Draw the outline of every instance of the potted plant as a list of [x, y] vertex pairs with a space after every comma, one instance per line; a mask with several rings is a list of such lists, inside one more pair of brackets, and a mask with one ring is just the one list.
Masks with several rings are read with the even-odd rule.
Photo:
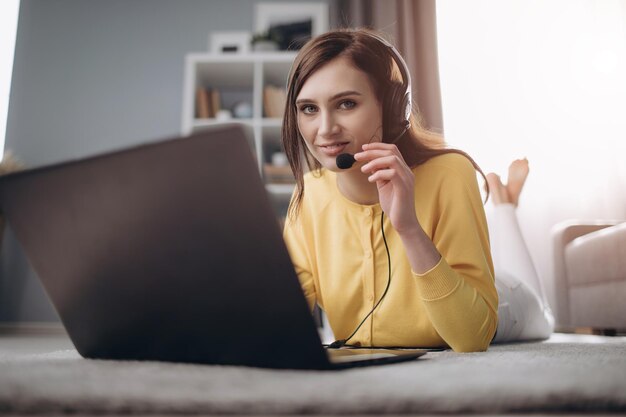
[[279, 50], [279, 46], [281, 41], [280, 37], [275, 31], [269, 30], [264, 32], [253, 34], [251, 41], [253, 51], [275, 51]]

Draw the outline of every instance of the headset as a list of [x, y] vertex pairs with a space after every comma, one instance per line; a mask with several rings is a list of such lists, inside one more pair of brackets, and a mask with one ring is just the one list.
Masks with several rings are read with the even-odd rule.
[[[407, 64], [395, 47], [382, 37], [374, 33], [368, 32], [362, 32], [375, 39], [391, 50], [392, 57], [399, 69], [402, 77], [402, 83], [394, 81], [390, 91], [384, 95], [383, 107], [393, 112], [391, 120], [397, 120], [400, 131], [389, 143], [395, 143], [411, 126], [410, 119], [412, 108], [412, 89], [410, 73]], [[336, 157], [336, 164], [339, 169], [348, 169], [352, 167], [355, 162], [354, 155], [347, 153], [342, 153]], [[396, 108], [402, 111], [398, 114]]]
[[[391, 51], [392, 58], [398, 67], [402, 78], [402, 82], [393, 81], [393, 85], [390, 90], [386, 93], [383, 102], [383, 109], [389, 109], [393, 112], [390, 118], [395, 125], [396, 122], [400, 133], [395, 129], [393, 134], [388, 136], [395, 137], [388, 143], [394, 143], [402, 137], [411, 127], [410, 119], [412, 110], [412, 89], [410, 73], [407, 64], [395, 47], [382, 37], [374, 33], [362, 31], [371, 38], [376, 40]], [[384, 213], [381, 213], [380, 223], [381, 231], [387, 254], [388, 264], [388, 281], [385, 289], [382, 295], [378, 301], [370, 311], [362, 320], [349, 337], [335, 341], [327, 346], [330, 348], [340, 348], [344, 346], [351, 346], [346, 343], [352, 338], [380, 304], [386, 295], [389, 289], [391, 281], [391, 260], [388, 246], [384, 231]], [[337, 167], [341, 169], [348, 169], [352, 167], [355, 162], [354, 155], [347, 153], [343, 153], [337, 156], [336, 161]], [[291, 79], [294, 69], [292, 65], [287, 83]]]
[[410, 72], [405, 61], [396, 48], [390, 43], [379, 35], [374, 33], [366, 32], [362, 32], [375, 39], [391, 50], [392, 56], [400, 71], [402, 78], [402, 83], [395, 82], [390, 92], [385, 95], [385, 99], [383, 105], [395, 112], [397, 108], [402, 111], [398, 114], [397, 112], [392, 119], [396, 119], [401, 130], [390, 143], [394, 143], [411, 127], [410, 118], [412, 110], [412, 88]]
[[[379, 35], [371, 32], [363, 31], [363, 33], [379, 42], [391, 51], [392, 58], [396, 64], [400, 72], [402, 78], [402, 82], [393, 81], [393, 85], [390, 90], [386, 93], [383, 102], [383, 109], [389, 109], [392, 113], [390, 119], [395, 126], [397, 122], [397, 128], [393, 128], [391, 136], [394, 138], [388, 143], [394, 143], [401, 138], [404, 133], [410, 129], [411, 125], [410, 119], [412, 110], [412, 86], [410, 72], [404, 59], [395, 47], [385, 39]], [[336, 161], [338, 168], [343, 169], [348, 169], [352, 167], [355, 162], [354, 155], [347, 153], [343, 153], [337, 156]], [[294, 68], [292, 67], [287, 83], [291, 78]]]
[[[399, 69], [402, 77], [402, 82], [394, 81], [390, 91], [386, 93], [383, 102], [383, 108], [388, 109], [393, 112], [390, 118], [395, 125], [396, 122], [400, 132], [389, 135], [395, 137], [388, 143], [394, 143], [402, 137], [411, 127], [410, 119], [412, 108], [412, 89], [410, 73], [407, 64], [398, 51], [393, 45], [379, 35], [369, 32], [362, 32], [375, 39], [391, 51], [392, 57]], [[381, 231], [386, 250], [388, 265], [388, 281], [385, 289], [379, 300], [354, 330], [348, 338], [336, 340], [327, 347], [332, 348], [340, 348], [344, 346], [351, 346], [346, 344], [357, 332], [365, 322], [373, 313], [385, 297], [390, 287], [391, 279], [391, 260], [388, 246], [384, 231], [384, 213], [381, 211], [380, 223]], [[352, 167], [355, 162], [354, 155], [347, 153], [342, 153], [336, 157], [336, 164], [339, 169], [348, 169]]]

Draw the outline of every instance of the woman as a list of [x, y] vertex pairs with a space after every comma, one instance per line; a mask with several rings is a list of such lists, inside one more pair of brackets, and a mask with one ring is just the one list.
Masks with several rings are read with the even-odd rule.
[[[375, 33], [364, 30], [337, 30], [319, 36], [305, 45], [296, 58], [289, 79], [286, 110], [283, 126], [283, 143], [297, 183], [285, 228], [284, 236], [306, 297], [312, 309], [316, 302], [325, 311], [334, 334], [341, 342], [332, 345], [449, 347], [460, 352], [485, 350], [496, 334], [498, 302], [486, 220], [475, 172], [481, 170], [468, 155], [458, 150], [445, 149], [442, 138], [420, 127], [418, 116], [409, 110], [403, 92], [410, 92], [410, 79], [398, 52]], [[344, 153], [354, 154], [355, 164], [346, 169], [338, 168], [337, 156]], [[311, 172], [304, 176], [305, 163]]]

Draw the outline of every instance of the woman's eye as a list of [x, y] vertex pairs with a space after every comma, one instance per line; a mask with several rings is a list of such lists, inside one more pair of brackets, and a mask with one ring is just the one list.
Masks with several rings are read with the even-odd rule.
[[356, 105], [356, 103], [354, 101], [350, 100], [345, 100], [340, 103], [340, 108], [343, 109], [351, 109], [355, 107]]
[[316, 110], [315, 106], [311, 105], [302, 105], [300, 108], [300, 112], [304, 113], [305, 114], [310, 114], [315, 112]]

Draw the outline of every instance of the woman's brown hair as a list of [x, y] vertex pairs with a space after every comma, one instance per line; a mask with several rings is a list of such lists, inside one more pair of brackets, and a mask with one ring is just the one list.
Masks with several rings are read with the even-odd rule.
[[[310, 153], [298, 129], [296, 99], [303, 85], [313, 73], [329, 62], [339, 57], [346, 57], [360, 70], [367, 74], [377, 96], [382, 104], [383, 110], [383, 141], [393, 139], [392, 131], [397, 128], [400, 103], [390, 103], [387, 92], [396, 91], [405, 80], [401, 80], [400, 73], [393, 58], [391, 49], [377, 38], [378, 34], [368, 29], [339, 29], [317, 36], [304, 45], [295, 59], [288, 80], [287, 97], [282, 129], [282, 142], [296, 181], [296, 190], [289, 209], [289, 216], [297, 216], [304, 194], [304, 163], [310, 171], [319, 172], [322, 166]], [[466, 153], [457, 149], [447, 148], [442, 135], [425, 128], [418, 111], [414, 107], [410, 118], [411, 128], [403, 133], [395, 143], [408, 165], [413, 168], [436, 156], [449, 153], [457, 153], [465, 156], [486, 181], [484, 173], [473, 159]]]

